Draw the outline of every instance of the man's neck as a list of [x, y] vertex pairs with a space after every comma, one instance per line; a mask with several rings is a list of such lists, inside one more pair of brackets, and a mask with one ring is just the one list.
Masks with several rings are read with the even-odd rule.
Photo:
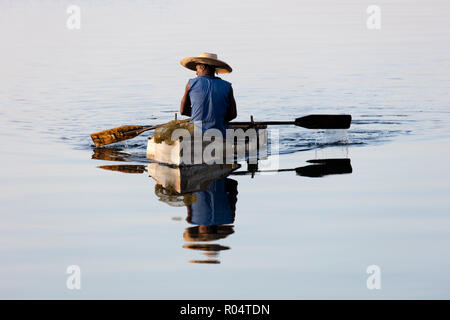
[[214, 73], [204, 73], [202, 74], [198, 75], [200, 76], [206, 76], [215, 77]]

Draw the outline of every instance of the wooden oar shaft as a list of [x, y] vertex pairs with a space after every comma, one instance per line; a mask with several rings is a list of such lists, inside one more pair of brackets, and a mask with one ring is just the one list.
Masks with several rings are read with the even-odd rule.
[[295, 123], [295, 121], [263, 121], [261, 122], [230, 122], [229, 125], [234, 126], [232, 125], [241, 126], [245, 125], [252, 126], [258, 126], [277, 125], [294, 125]]
[[351, 115], [344, 115], [316, 114], [297, 118], [293, 121], [272, 121], [252, 122], [254, 121], [246, 122], [230, 122], [230, 125], [241, 126], [249, 125], [249, 127], [254, 126], [284, 125], [294, 125], [305, 128], [312, 129], [348, 129], [351, 124]]

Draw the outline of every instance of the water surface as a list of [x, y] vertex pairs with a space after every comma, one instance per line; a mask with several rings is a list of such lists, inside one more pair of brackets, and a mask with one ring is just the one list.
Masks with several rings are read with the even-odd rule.
[[[200, 1], [80, 1], [82, 29], [67, 30], [67, 1], [0, 1], [0, 34], [3, 45], [0, 56], [0, 132], [2, 144], [0, 195], [1, 202], [0, 297], [5, 298], [182, 298], [186, 299], [241, 298], [267, 299], [334, 298], [449, 298], [450, 187], [448, 166], [450, 104], [448, 3], [444, 1], [378, 1], [382, 11], [382, 30], [371, 31], [366, 28], [366, 5], [356, 1], [333, 2], [295, 1], [229, 1], [223, 4]], [[178, 65], [181, 58], [204, 51], [216, 53], [233, 67], [233, 74], [221, 76], [232, 83], [238, 104], [239, 120], [289, 120], [311, 113], [347, 113], [353, 116], [352, 128], [345, 133], [312, 131], [288, 126], [279, 128], [280, 142], [279, 174], [236, 174], [248, 170], [245, 162], [236, 172], [215, 181], [214, 190], [226, 190], [226, 210], [222, 211], [225, 226], [199, 229], [186, 204], [189, 197], [163, 194], [148, 172], [148, 161], [145, 157], [146, 135], [101, 151], [93, 148], [89, 133], [125, 124], [156, 124], [172, 119], [178, 107], [187, 79], [195, 75]], [[82, 290], [66, 289], [66, 267], [78, 264], [82, 271]], [[382, 290], [367, 290], [367, 266], [378, 265], [382, 273]], [[324, 165], [323, 159], [348, 159], [342, 165]], [[97, 167], [124, 165], [127, 173]]]

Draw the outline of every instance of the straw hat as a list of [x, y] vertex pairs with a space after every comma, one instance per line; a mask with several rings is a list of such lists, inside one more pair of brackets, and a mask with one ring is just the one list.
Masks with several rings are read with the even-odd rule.
[[191, 70], [196, 71], [196, 64], [202, 64], [211, 65], [216, 67], [216, 73], [223, 74], [232, 72], [232, 68], [226, 63], [222, 61], [217, 59], [217, 54], [209, 53], [203, 52], [205, 53], [201, 53], [196, 57], [189, 57], [185, 58], [180, 61], [181, 65]]

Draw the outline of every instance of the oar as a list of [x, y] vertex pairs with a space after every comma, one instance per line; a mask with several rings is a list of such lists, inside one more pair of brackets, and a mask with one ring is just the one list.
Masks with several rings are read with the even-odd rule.
[[144, 132], [158, 128], [160, 125], [149, 126], [129, 125], [119, 127], [98, 132], [90, 134], [94, 143], [97, 147], [106, 145], [134, 138]]
[[[351, 115], [328, 115], [325, 114], [321, 115], [310, 115], [298, 118], [293, 121], [277, 121], [255, 122], [230, 122], [229, 126], [247, 126], [252, 127], [252, 126], [283, 125], [294, 125], [310, 129], [349, 129], [351, 122]], [[91, 138], [96, 146], [102, 146], [134, 138], [144, 132], [158, 128], [163, 124], [151, 126], [128, 125], [102, 131], [91, 134]], [[190, 120], [188, 119], [182, 120], [182, 122]]]
[[[136, 137], [144, 132], [155, 129], [166, 124], [161, 124], [157, 125], [150, 126], [132, 125], [127, 125], [114, 128], [90, 134], [95, 145], [98, 147], [118, 142], [125, 140], [131, 139]], [[187, 122], [191, 119], [177, 120], [177, 116], [175, 113], [175, 121], [181, 123]]]
[[271, 125], [294, 125], [305, 128], [310, 129], [348, 129], [351, 124], [351, 115], [339, 115], [319, 114], [315, 114], [297, 118], [293, 121], [274, 121], [252, 122], [230, 122], [229, 125], [233, 125], [237, 126], [244, 125], [264, 126]]

